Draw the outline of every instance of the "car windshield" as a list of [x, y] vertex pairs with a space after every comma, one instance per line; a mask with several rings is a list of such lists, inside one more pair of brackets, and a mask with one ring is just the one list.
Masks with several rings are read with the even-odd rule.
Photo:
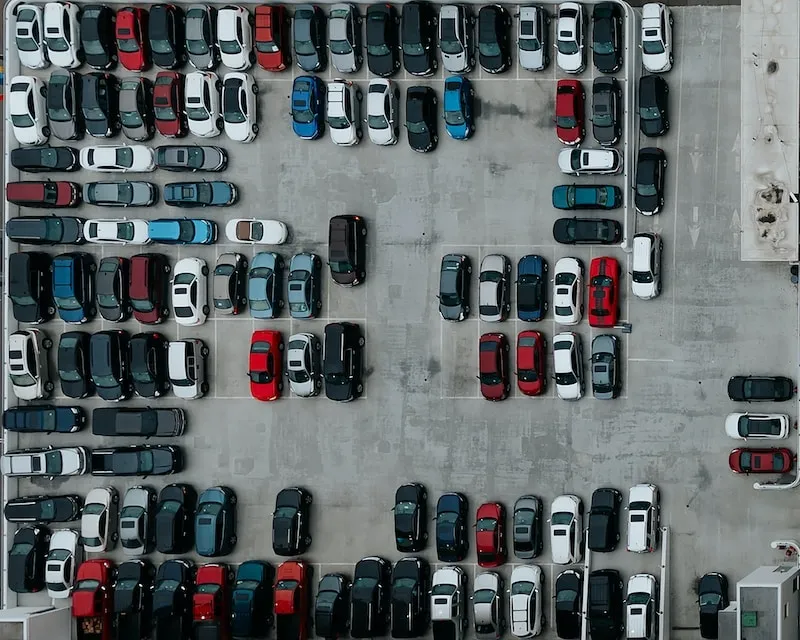
[[11, 119], [14, 127], [22, 128], [26, 128], [34, 126], [34, 122], [30, 115], [26, 114], [12, 114]]
[[59, 309], [68, 310], [77, 310], [81, 309], [80, 302], [73, 296], [54, 296], [55, 301]]
[[551, 525], [568, 525], [572, 522], [573, 516], [570, 512], [558, 512], [551, 515]]
[[342, 116], [330, 116], [328, 119], [328, 124], [334, 129], [341, 130], [345, 130], [351, 128], [351, 123], [346, 117]]
[[656, 107], [640, 107], [640, 117], [645, 120], [654, 120], [660, 118], [660, 110]]
[[[46, 37], [47, 48], [52, 51], [59, 52], [64, 52], [69, 50], [69, 44], [63, 37], [59, 36], [57, 37]], [[50, 31], [49, 27], [46, 31]]]
[[[57, 104], [48, 104], [48, 116], [50, 120], [61, 122], [70, 122], [72, 119], [72, 115], [65, 107], [62, 101]], [[51, 80], [49, 90], [56, 92], [60, 92], [64, 90], [55, 87], [62, 86], [66, 83], [64, 76], [56, 76], [56, 79]]]
[[348, 262], [344, 261], [330, 261], [329, 264], [331, 271], [335, 273], [346, 274], [350, 273], [354, 270], [352, 265]]
[[613, 126], [614, 122], [612, 114], [605, 105], [595, 105], [595, 109], [593, 114], [592, 121], [595, 126], [602, 127], [609, 127]]
[[[292, 102], [292, 115], [295, 122], [299, 124], [308, 124], [314, 121], [315, 114], [308, 106], [308, 102], [304, 99], [294, 99]], [[306, 86], [309, 91], [311, 86]]]
[[53, 451], [45, 454], [45, 468], [48, 474], [53, 475], [57, 475], [61, 473], [62, 469], [62, 458], [60, 453]]
[[643, 183], [639, 183], [637, 180], [636, 189], [637, 193], [642, 196], [650, 197], [657, 196], [657, 191], [656, 186], [653, 182]]
[[[199, 56], [207, 54], [209, 51], [208, 45], [204, 39], [200, 38], [196, 39], [192, 38], [192, 39], [187, 38], [186, 43], [186, 47], [189, 53], [193, 55]], [[197, 15], [192, 15], [196, 10], [190, 10], [187, 14], [187, 25], [192, 21], [196, 21], [203, 22], [203, 14], [202, 10], [197, 12]], [[202, 31], [202, 27], [198, 30]]]
[[402, 48], [405, 55], [414, 56], [420, 56], [424, 54], [425, 50], [424, 46], [420, 43], [410, 43], [402, 42]]
[[21, 373], [17, 374], [13, 373], [10, 376], [13, 385], [17, 387], [29, 387], [34, 385], [36, 381], [32, 376], [26, 373]]
[[502, 381], [502, 380], [498, 372], [480, 372], [480, 382], [484, 385], [491, 386], [495, 385], [499, 385]]
[[169, 41], [165, 39], [155, 39], [151, 38], [150, 43], [153, 53], [163, 54], [167, 54], [172, 53], [172, 47]]
[[473, 599], [474, 603], [479, 604], [491, 604], [495, 597], [495, 592], [490, 589], [480, 589], [473, 594]]
[[225, 121], [232, 124], [236, 124], [245, 122], [246, 118], [241, 109], [240, 101], [240, 96], [238, 88], [229, 88], [225, 90], [223, 103], [224, 105], [224, 117]]
[[424, 121], [420, 120], [421, 121], [407, 121], [407, 129], [409, 133], [414, 134], [421, 135], [427, 133], [427, 126]]
[[629, 605], [646, 605], [650, 600], [649, 594], [640, 592], [633, 593], [629, 593], [625, 602]]
[[656, 55], [664, 53], [665, 50], [660, 40], [653, 40], [645, 39], [642, 43], [642, 48], [644, 53], [650, 55]]
[[96, 385], [102, 388], [116, 388], [119, 384], [117, 380], [113, 376], [109, 374], [99, 375], [93, 372], [92, 377]]
[[368, 117], [368, 127], [371, 129], [380, 130], [389, 128], [389, 124], [386, 118], [382, 114], [376, 115], [370, 114]]
[[575, 128], [577, 125], [577, 121], [574, 116], [568, 115], [570, 116], [557, 116], [557, 126], [561, 128], [568, 129]]
[[497, 57], [501, 55], [500, 45], [496, 42], [492, 41], [493, 42], [479, 42], [479, 50], [481, 55], [488, 57]]
[[722, 601], [722, 595], [715, 593], [706, 593], [699, 596], [699, 604], [701, 607], [706, 606], [714, 606], [719, 605]]
[[154, 109], [155, 116], [157, 120], [172, 121], [178, 119], [174, 111], [171, 106], [156, 106]]
[[33, 550], [33, 545], [29, 543], [23, 543], [17, 543], [13, 545], [9, 555], [18, 556], [25, 556]]
[[367, 50], [368, 54], [374, 56], [378, 57], [385, 56], [390, 54], [390, 49], [384, 41], [379, 43], [368, 43]]
[[[154, 308], [152, 302], [148, 299], [141, 299], [131, 298], [131, 304], [134, 310], [140, 312], [144, 313], [151, 312]], [[110, 300], [114, 300], [109, 306], [116, 306], [116, 301], [112, 297], [108, 296]]]
[[568, 55], [573, 55], [579, 53], [579, 48], [576, 41], [572, 39], [564, 40], [558, 38], [557, 45], [558, 50], [561, 54]]
[[121, 111], [120, 114], [120, 119], [123, 126], [131, 128], [141, 126], [143, 122], [138, 111]]
[[237, 41], [233, 40], [220, 40], [219, 42], [220, 50], [225, 54], [234, 55], [238, 54], [242, 51], [241, 47]]
[[477, 531], [482, 532], [493, 531], [497, 528], [497, 522], [494, 518], [484, 517], [478, 520], [476, 525]]
[[10, 293], [10, 297], [15, 304], [23, 306], [28, 306], [35, 305], [36, 301], [28, 294], [22, 294], [22, 295]]
[[520, 35], [524, 37], [519, 38], [518, 43], [520, 50], [527, 51], [539, 51], [542, 47], [540, 41], [535, 36], [535, 26], [533, 20], [527, 20], [523, 21], [520, 21]]
[[614, 48], [613, 43], [609, 40], [601, 40], [595, 39], [593, 42], [592, 48], [595, 54], [602, 55], [609, 55], [614, 53]]
[[129, 168], [133, 167], [134, 153], [130, 147], [123, 147], [115, 149], [115, 160], [116, 164], [122, 167]]
[[210, 115], [206, 109], [204, 105], [190, 105], [188, 102], [186, 105], [186, 114], [188, 118], [193, 121], [200, 122], [210, 119]]
[[577, 380], [573, 372], [557, 372], [555, 377], [557, 385], [571, 385], [576, 384]]
[[456, 21], [453, 19], [446, 19], [441, 22], [440, 27], [440, 48], [443, 54], [456, 55], [462, 52], [462, 46], [458, 39], [456, 32]]
[[104, 55], [105, 51], [100, 41], [94, 38], [82, 38], [82, 42], [83, 48], [85, 53], [91, 55]]
[[83, 107], [84, 118], [91, 121], [104, 121], [106, 117], [103, 111], [98, 107]]
[[465, 123], [463, 112], [459, 109], [455, 110], [445, 110], [444, 114], [445, 122], [449, 125], [456, 126], [461, 125]]
[[511, 595], [528, 595], [533, 593], [534, 588], [534, 584], [530, 582], [526, 581], [520, 581], [512, 583]]
[[562, 589], [557, 591], [556, 600], [557, 604], [560, 603], [569, 605], [570, 610], [572, 605], [578, 598], [578, 593], [571, 589]]
[[349, 42], [345, 40], [330, 40], [330, 49], [333, 54], [342, 55], [346, 55], [352, 53], [352, 48]]
[[653, 282], [653, 274], [649, 271], [638, 271], [634, 270], [632, 273], [633, 282], [638, 283], [644, 284]]

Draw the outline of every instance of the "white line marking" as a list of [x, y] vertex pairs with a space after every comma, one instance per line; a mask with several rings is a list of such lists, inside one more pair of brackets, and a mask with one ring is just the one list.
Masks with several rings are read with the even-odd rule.
[[675, 359], [669, 359], [647, 358], [628, 358], [628, 362], [642, 362], [669, 363], [673, 363]]
[[[674, 222], [672, 244], [672, 281], [671, 285], [672, 293], [672, 342], [674, 345], [675, 339], [675, 327], [676, 313], [675, 309], [677, 282], [676, 272], [677, 258], [677, 230], [678, 208], [677, 203], [678, 199], [680, 159], [680, 136], [682, 105], [683, 71], [688, 61], [682, 61], [680, 68], [678, 87], [678, 114], [676, 132], [677, 147], [676, 152], [678, 160], [675, 164], [675, 171], [673, 197], [674, 211]], [[681, 41], [679, 51], [683, 51], [684, 42], [685, 40], [684, 29], [680, 29], [681, 37]]]

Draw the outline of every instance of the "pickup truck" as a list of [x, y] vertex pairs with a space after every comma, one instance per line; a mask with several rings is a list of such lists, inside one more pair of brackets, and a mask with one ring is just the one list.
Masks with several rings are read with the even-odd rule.
[[93, 435], [110, 436], [172, 437], [182, 435], [185, 427], [186, 419], [183, 409], [177, 408], [170, 409], [134, 408], [104, 408], [93, 409], [92, 420], [92, 431]]
[[224, 564], [207, 564], [198, 568], [196, 579], [196, 585], [192, 607], [194, 631], [194, 640], [230, 640], [231, 636], [230, 619], [230, 585], [234, 573]]
[[113, 640], [113, 612], [112, 579], [114, 567], [111, 561], [107, 559], [89, 559], [80, 564], [75, 579], [75, 586], [72, 597], [72, 616], [76, 621], [76, 634], [77, 640]]
[[288, 561], [279, 565], [276, 574], [276, 582], [274, 590], [274, 609], [277, 640], [307, 640], [309, 635], [310, 617], [310, 596], [311, 568], [307, 563], [300, 561]]
[[120, 565], [118, 569], [117, 579], [114, 585], [114, 611], [116, 623], [116, 640], [144, 640], [150, 637], [151, 631], [152, 597], [152, 565], [142, 560], [129, 560]]
[[184, 464], [182, 451], [180, 447], [172, 445], [131, 445], [131, 446], [92, 450], [91, 456], [91, 475], [135, 476], [166, 475], [182, 471]]

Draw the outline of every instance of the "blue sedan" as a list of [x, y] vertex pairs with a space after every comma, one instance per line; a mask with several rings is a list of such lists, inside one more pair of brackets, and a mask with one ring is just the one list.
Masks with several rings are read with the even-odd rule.
[[211, 220], [182, 218], [183, 219], [157, 219], [148, 222], [148, 234], [151, 241], [165, 244], [211, 244], [217, 241], [217, 224]]
[[545, 259], [538, 255], [527, 255], [519, 260], [517, 286], [516, 290], [518, 315], [519, 319], [525, 321], [539, 321], [543, 319], [548, 308], [547, 293], [547, 276], [549, 268]]
[[324, 131], [324, 124], [325, 86], [321, 79], [315, 76], [299, 76], [294, 80], [291, 98], [291, 109], [293, 129], [296, 135], [303, 139], [313, 140], [323, 135]]
[[455, 140], [468, 140], [475, 132], [474, 117], [474, 90], [469, 79], [463, 76], [450, 76], [445, 80], [444, 103], [444, 116], [447, 133]]

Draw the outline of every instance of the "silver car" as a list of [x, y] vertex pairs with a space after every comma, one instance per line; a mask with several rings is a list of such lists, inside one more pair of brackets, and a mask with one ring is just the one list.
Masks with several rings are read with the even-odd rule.
[[196, 4], [188, 7], [185, 19], [185, 32], [186, 46], [191, 64], [198, 70], [212, 70], [218, 65], [220, 55], [216, 35], [216, 10], [206, 5]]
[[491, 254], [484, 257], [481, 264], [479, 291], [479, 308], [480, 320], [487, 322], [500, 322], [505, 320], [510, 310], [510, 287], [511, 263], [506, 256], [499, 254]]
[[205, 145], [170, 145], [168, 146], [160, 146], [155, 149], [155, 162], [157, 168], [170, 171], [191, 172], [199, 171], [208, 172], [219, 172], [226, 168], [228, 159], [226, 151], [220, 147]]
[[81, 538], [85, 551], [101, 553], [112, 550], [115, 546], [119, 536], [117, 529], [119, 494], [113, 487], [101, 487], [93, 489], [87, 494], [81, 514]]
[[155, 203], [158, 192], [155, 184], [142, 181], [121, 181], [119, 182], [93, 182], [85, 183], [83, 187], [83, 201], [89, 204], [100, 206], [118, 206], [122, 207], [135, 206], [149, 206]]
[[153, 545], [154, 535], [152, 521], [157, 495], [153, 488], [141, 486], [134, 486], [126, 491], [119, 517], [120, 532], [119, 537], [126, 556], [136, 556], [149, 553]]
[[288, 303], [291, 317], [301, 319], [315, 318], [322, 306], [321, 291], [321, 260], [318, 255], [310, 253], [300, 253], [293, 256], [290, 262], [287, 291]]
[[219, 256], [213, 273], [212, 286], [213, 303], [216, 313], [223, 315], [237, 315], [243, 311], [247, 303], [246, 291], [248, 262], [244, 255], [237, 253], [224, 253]]
[[[120, 84], [119, 95], [119, 114], [123, 132], [126, 137], [135, 141], [142, 142], [150, 140], [155, 132], [155, 124], [152, 118], [152, 83], [146, 77], [125, 78]], [[144, 121], [141, 114], [145, 114], [149, 121]]]
[[461, 4], [450, 4], [441, 6], [439, 17], [439, 46], [442, 57], [443, 66], [449, 73], [468, 73], [475, 67], [475, 51], [474, 32], [475, 18], [466, 6]]
[[362, 45], [361, 40], [362, 18], [357, 6], [347, 3], [331, 5], [328, 23], [329, 47], [333, 66], [341, 73], [355, 73], [360, 69], [363, 62]]
[[76, 140], [83, 134], [78, 125], [78, 116], [80, 109], [77, 84], [81, 82], [81, 78], [76, 73], [62, 69], [57, 69], [51, 73], [47, 90], [47, 109], [50, 128], [53, 135], [62, 140]]
[[519, 11], [518, 32], [518, 57], [520, 66], [529, 71], [541, 71], [549, 67], [550, 59], [549, 28], [551, 20], [549, 14], [543, 6], [522, 6]]
[[595, 398], [608, 400], [616, 398], [619, 392], [618, 352], [619, 350], [617, 337], [612, 334], [600, 334], [593, 339], [591, 347], [591, 373], [593, 394]]
[[312, 397], [319, 394], [322, 386], [320, 361], [321, 341], [311, 333], [298, 333], [290, 336], [287, 349], [287, 372], [292, 393], [300, 397]]
[[476, 576], [474, 581], [472, 598], [475, 633], [477, 640], [500, 640], [506, 628], [506, 622], [503, 608], [504, 602], [504, 579], [496, 572], [484, 572]]

